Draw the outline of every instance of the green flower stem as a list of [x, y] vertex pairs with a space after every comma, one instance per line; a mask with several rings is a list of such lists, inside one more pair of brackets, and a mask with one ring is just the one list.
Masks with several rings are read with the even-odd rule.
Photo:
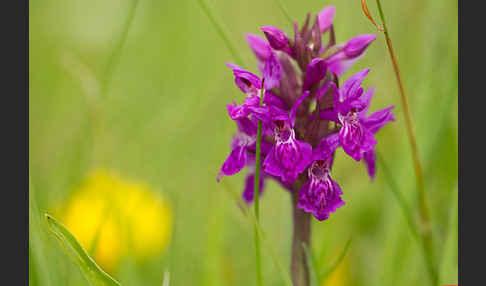
[[[262, 129], [262, 122], [258, 119], [257, 134], [256, 151], [254, 183], [254, 207], [255, 217], [258, 223], [259, 217], [259, 195], [260, 171], [261, 151]], [[255, 239], [256, 261], [257, 285], [261, 286], [262, 284], [261, 262], [260, 251], [260, 243], [256, 226], [255, 227]], [[260, 96], [260, 100], [259, 105], [263, 105], [264, 85], [264, 79], [262, 79], [262, 86]]]

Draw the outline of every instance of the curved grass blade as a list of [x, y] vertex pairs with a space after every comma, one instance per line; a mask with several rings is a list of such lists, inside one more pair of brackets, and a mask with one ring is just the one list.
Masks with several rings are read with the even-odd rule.
[[100, 268], [86, 252], [75, 238], [69, 231], [69, 230], [49, 214], [45, 214], [45, 217], [50, 230], [56, 237], [67, 254], [79, 268], [90, 284], [94, 286], [120, 286], [120, 284]]
[[417, 241], [422, 248], [425, 261], [427, 269], [429, 273], [433, 285], [438, 285], [433, 281], [438, 281], [438, 277], [435, 271], [434, 264], [431, 256], [427, 250], [427, 244], [423, 235], [419, 235], [417, 226], [413, 219], [413, 214], [404, 197], [400, 191], [397, 185], [391, 172], [380, 153], [376, 150], [376, 155], [379, 162], [382, 167], [383, 172], [392, 193], [397, 200], [407, 220], [410, 230]]
[[128, 18], [126, 20], [122, 29], [122, 33], [115, 46], [109, 59], [103, 75], [102, 88], [102, 96], [107, 96], [107, 91], [112, 78], [112, 75], [114, 68], [120, 59], [121, 52], [124, 46], [127, 39], [129, 30], [132, 25], [135, 14], [139, 0], [133, 0], [130, 7], [129, 12]]
[[286, 18], [289, 22], [291, 24], [293, 24], [293, 21], [288, 12], [287, 9], [286, 9], [281, 1], [282, 0], [275, 0], [275, 1], [277, 5], [281, 11], [282, 13]]
[[234, 59], [238, 65], [242, 65], [243, 62], [242, 59], [230, 41], [227, 35], [227, 33], [222, 24], [217, 21], [211, 10], [205, 2], [204, 0], [198, 0], [199, 5], [206, 15], [221, 38], [232, 55]]
[[335, 262], [326, 270], [323, 273], [320, 277], [320, 283], [321, 283], [334, 272], [343, 260], [348, 251], [350, 245], [352, 240], [352, 238], [349, 238], [343, 250]]

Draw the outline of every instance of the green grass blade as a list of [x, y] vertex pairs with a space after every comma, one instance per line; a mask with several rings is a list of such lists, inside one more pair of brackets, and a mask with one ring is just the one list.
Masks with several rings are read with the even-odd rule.
[[226, 181], [222, 180], [220, 183], [224, 186], [224, 188], [240, 207], [244, 214], [255, 227], [258, 232], [260, 239], [263, 244], [263, 249], [269, 253], [282, 279], [286, 286], [294, 286], [290, 277], [290, 273], [284, 270], [283, 264], [279, 261], [271, 244], [265, 237], [263, 230], [253, 214], [246, 205], [242, 198], [238, 194]]
[[440, 284], [453, 284], [458, 282], [457, 264], [458, 252], [458, 195], [457, 191], [453, 191], [453, 197], [451, 201], [451, 211], [450, 209], [448, 232], [445, 242], [443, 251], [443, 255], [441, 260], [440, 271]]
[[48, 214], [44, 214], [50, 230], [56, 237], [67, 254], [79, 268], [90, 284], [94, 286], [108, 286], [115, 285], [119, 286], [120, 284], [101, 269], [86, 252], [72, 234], [59, 222], [55, 218]]
[[205, 2], [204, 0], [198, 0], [198, 2], [200, 6], [214, 27], [218, 34], [221, 38], [232, 55], [237, 64], [241, 66], [243, 62], [242, 59], [236, 50], [231, 43], [224, 28], [223, 28], [222, 24], [219, 23], [213, 14], [211, 10]]
[[326, 269], [320, 277], [320, 283], [321, 283], [334, 272], [343, 260], [348, 251], [349, 248], [352, 240], [353, 239], [349, 238], [343, 250], [335, 262], [330, 266]]
[[288, 12], [287, 9], [286, 9], [281, 1], [282, 0], [275, 0], [276, 3], [279, 8], [286, 18], [290, 23], [292, 26], [293, 22], [293, 21]]
[[51, 281], [50, 272], [47, 268], [47, 261], [45, 246], [46, 233], [44, 232], [44, 228], [41, 227], [40, 212], [36, 203], [36, 198], [35, 191], [32, 185], [30, 174], [30, 169], [29, 171], [29, 269], [31, 265], [33, 268], [32, 272], [35, 273], [39, 285], [52, 285]]
[[121, 52], [127, 39], [128, 33], [132, 24], [138, 4], [139, 0], [133, 0], [130, 8], [128, 17], [125, 22], [122, 31], [122, 33], [109, 59], [103, 75], [102, 90], [102, 96], [107, 96], [107, 92], [110, 82], [112, 78], [112, 74], [115, 66], [120, 58]]
[[433, 286], [435, 282], [438, 278], [431, 255], [427, 248], [428, 246], [423, 236], [424, 235], [419, 235], [417, 226], [414, 222], [412, 212], [407, 203], [405, 199], [399, 190], [398, 186], [395, 181], [381, 154], [376, 150], [376, 155], [384, 174], [391, 191], [395, 198], [398, 202], [407, 220], [409, 228], [413, 236], [419, 244], [422, 250], [424, 257], [427, 270], [431, 278]]
[[384, 159], [378, 151], [376, 151], [376, 156], [378, 160], [386, 180], [389, 186], [389, 189], [399, 204], [405, 217], [406, 217], [408, 224], [410, 230], [415, 239], [420, 243], [420, 238], [418, 233], [416, 224], [414, 223], [413, 216], [412, 212], [405, 198], [399, 190], [394, 178], [389, 169]]

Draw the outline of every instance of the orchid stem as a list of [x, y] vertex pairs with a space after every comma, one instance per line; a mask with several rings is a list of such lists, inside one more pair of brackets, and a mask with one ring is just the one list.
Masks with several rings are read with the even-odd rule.
[[[254, 183], [254, 208], [256, 221], [258, 222], [259, 218], [259, 198], [260, 176], [260, 171], [261, 151], [262, 129], [262, 124], [261, 120], [258, 120], [257, 131], [256, 151]], [[260, 243], [256, 226], [255, 227], [255, 240], [256, 262], [257, 285], [262, 286], [261, 260], [260, 253]], [[264, 79], [262, 79], [262, 82], [259, 105], [263, 105], [264, 87]]]
[[310, 214], [297, 207], [298, 199], [298, 191], [291, 192], [292, 201], [293, 223], [292, 251], [291, 254], [291, 263], [290, 267], [293, 285], [296, 286], [310, 286], [310, 271], [307, 259], [306, 258], [304, 250], [305, 250], [302, 246], [304, 243], [310, 250], [311, 228], [311, 218]]
[[398, 84], [400, 92], [400, 96], [404, 112], [406, 123], [407, 131], [412, 151], [412, 154], [418, 189], [418, 205], [421, 223], [421, 231], [423, 238], [424, 249], [429, 265], [428, 269], [431, 276], [433, 285], [438, 285], [438, 278], [437, 273], [434, 267], [432, 267], [434, 254], [433, 253], [432, 237], [429, 212], [426, 201], [424, 181], [421, 163], [415, 135], [413, 128], [410, 110], [409, 108], [408, 99], [405, 92], [402, 78], [399, 67], [388, 31], [386, 24], [384, 15], [380, 0], [376, 0], [377, 5], [379, 12], [388, 49], [392, 62], [395, 74]]

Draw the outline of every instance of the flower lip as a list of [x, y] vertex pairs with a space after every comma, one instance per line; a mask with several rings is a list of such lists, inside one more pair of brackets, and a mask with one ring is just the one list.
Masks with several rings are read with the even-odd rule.
[[292, 136], [293, 130], [287, 128], [285, 129], [276, 131], [276, 135], [277, 141], [281, 142], [285, 142], [289, 141]]
[[326, 179], [329, 175], [329, 171], [328, 163], [324, 160], [315, 160], [309, 169], [309, 176], [312, 176], [318, 179], [322, 180]]

